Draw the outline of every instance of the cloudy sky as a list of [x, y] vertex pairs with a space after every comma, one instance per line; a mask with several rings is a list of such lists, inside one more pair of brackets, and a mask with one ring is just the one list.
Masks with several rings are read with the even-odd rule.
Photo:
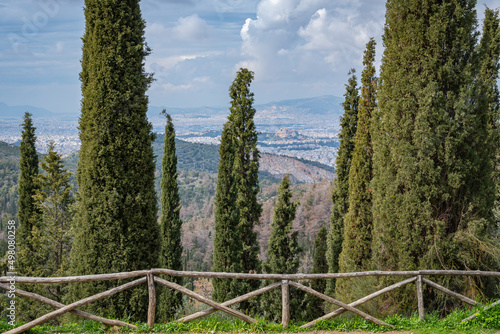
[[[147, 23], [146, 40], [153, 51], [147, 60], [147, 71], [154, 72], [156, 80], [148, 91], [151, 105], [173, 107], [223, 106], [229, 104], [228, 89], [239, 67], [247, 67], [256, 73], [252, 87], [257, 104], [286, 99], [330, 95], [342, 96], [349, 69], [353, 67], [361, 71], [362, 51], [371, 36], [378, 42], [377, 51], [379, 60], [382, 52], [381, 38], [384, 22], [385, 0], [142, 0], [141, 5], [143, 16]], [[79, 112], [81, 95], [78, 77], [80, 71], [81, 41], [84, 31], [83, 0], [0, 0], [0, 101], [9, 105], [33, 105], [57, 112]], [[481, 20], [485, 4], [491, 8], [500, 8], [500, 0], [485, 0], [477, 8]]]

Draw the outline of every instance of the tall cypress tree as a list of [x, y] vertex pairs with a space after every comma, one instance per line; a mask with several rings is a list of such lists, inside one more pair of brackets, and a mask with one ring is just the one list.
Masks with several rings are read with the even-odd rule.
[[[301, 251], [297, 241], [298, 231], [292, 232], [292, 226], [298, 203], [292, 201], [292, 192], [290, 189], [289, 175], [287, 173], [283, 178], [278, 190], [278, 196], [271, 226], [271, 234], [268, 242], [267, 259], [262, 266], [265, 273], [292, 274], [296, 273], [299, 265], [299, 255]], [[278, 321], [281, 319], [281, 291], [274, 290], [267, 293], [261, 297], [261, 309], [268, 320]], [[291, 303], [297, 305], [292, 305], [291, 309], [296, 313], [301, 311], [297, 304], [300, 302], [298, 298], [291, 298]]]
[[19, 209], [18, 213], [19, 227], [17, 232], [19, 241], [18, 245], [17, 258], [18, 271], [24, 276], [31, 276], [36, 269], [38, 264], [34, 263], [36, 251], [35, 247], [32, 243], [32, 234], [33, 228], [37, 223], [37, 217], [40, 213], [33, 198], [39, 187], [36, 181], [39, 171], [39, 160], [35, 145], [36, 139], [35, 132], [36, 128], [34, 128], [30, 112], [26, 112], [24, 116], [24, 122], [22, 125], [22, 137], [20, 145], [20, 172], [18, 189], [19, 193]]
[[[19, 224], [17, 232], [17, 273], [23, 276], [42, 276], [39, 271], [43, 264], [39, 262], [40, 258], [37, 256], [40, 239], [33, 236], [34, 232], [40, 228], [39, 220], [40, 216], [40, 212], [33, 197], [39, 189], [39, 185], [36, 181], [39, 173], [39, 160], [35, 145], [36, 141], [35, 128], [33, 125], [32, 116], [28, 111], [24, 115], [24, 121], [22, 125], [22, 137], [20, 145], [20, 172], [18, 188], [19, 194], [19, 209], [18, 214]], [[20, 311], [18, 319], [25, 321], [29, 321], [34, 319], [41, 315], [39, 305], [34, 301], [21, 298], [17, 305]], [[40, 289], [31, 285], [20, 284], [17, 288], [32, 292], [41, 293]]]
[[[215, 218], [216, 222], [214, 244], [214, 271], [236, 270], [247, 273], [260, 271], [259, 250], [256, 233], [253, 227], [258, 224], [262, 209], [257, 200], [257, 195], [259, 191], [258, 172], [259, 164], [259, 152], [257, 148], [257, 134], [253, 118], [256, 112], [253, 107], [254, 95], [249, 89], [254, 73], [242, 67], [238, 72], [236, 77], [229, 89], [231, 99], [230, 114], [224, 128], [221, 140], [220, 152], [219, 172], [216, 195]], [[253, 290], [260, 284], [255, 280], [235, 282], [214, 280], [214, 297], [218, 300], [226, 299], [232, 296]], [[251, 305], [247, 302], [242, 302], [239, 307], [248, 310]], [[224, 254], [229, 251], [235, 254]]]
[[[72, 251], [72, 273], [76, 275], [93, 274], [149, 269], [158, 266], [159, 252], [159, 227], [157, 221], [157, 200], [154, 187], [154, 157], [151, 144], [154, 138], [146, 115], [148, 99], [145, 93], [151, 82], [151, 76], [144, 71], [144, 61], [150, 50], [145, 46], [144, 33], [145, 23], [142, 18], [138, 1], [102, 0], [85, 0], [86, 27], [83, 42], [82, 70], [80, 75], [83, 99], [79, 125], [81, 144], [77, 174], [79, 188], [74, 229], [75, 233]], [[98, 303], [93, 303], [88, 307], [94, 312], [122, 318], [128, 316], [136, 320], [145, 320], [148, 300], [146, 286], [130, 289]], [[81, 298], [113, 286], [117, 282], [97, 282], [70, 286], [73, 298]]]
[[[327, 240], [327, 260], [329, 272], [335, 273], [339, 271], [338, 261], [342, 249], [342, 245], [344, 230], [344, 217], [347, 212], [349, 205], [349, 197], [348, 186], [349, 172], [351, 165], [352, 156], [354, 149], [354, 138], [356, 133], [358, 112], [359, 97], [355, 73], [355, 69], [351, 69], [349, 73], [350, 77], [346, 86], [345, 99], [343, 105], [344, 113], [341, 119], [341, 131], [339, 135], [340, 144], [336, 160], [336, 178], [334, 182], [334, 187], [332, 191], [332, 213], [330, 219], [330, 227]], [[327, 281], [327, 294], [332, 295], [335, 290], [335, 280], [332, 279]]]
[[[235, 152], [234, 165], [234, 174], [236, 182], [237, 194], [236, 205], [239, 216], [238, 230], [242, 244], [241, 260], [243, 272], [260, 272], [259, 249], [257, 234], [254, 230], [254, 226], [258, 224], [262, 209], [256, 198], [260, 189], [258, 180], [259, 160], [260, 156], [257, 146], [257, 133], [253, 119], [256, 111], [253, 107], [254, 95], [249, 89], [254, 73], [242, 67], [238, 73], [230, 88], [231, 105], [229, 119], [233, 127], [233, 144]], [[247, 281], [250, 290], [260, 284], [255, 280]]]
[[[355, 146], [349, 176], [349, 209], [344, 218], [344, 238], [342, 246], [342, 251], [339, 258], [339, 266], [340, 272], [348, 272], [368, 270], [370, 265], [373, 217], [372, 212], [372, 192], [370, 184], [372, 177], [372, 160], [373, 154], [371, 134], [372, 115], [376, 107], [376, 98], [377, 80], [375, 76], [375, 42], [373, 38], [367, 44], [363, 59], [364, 69], [362, 75], [361, 97], [359, 107], [357, 129], [354, 142]], [[355, 295], [353, 280], [343, 279], [337, 281], [337, 294], [343, 300], [353, 300], [353, 297], [363, 297]]]
[[[180, 209], [181, 207], [177, 181], [177, 161], [175, 143], [175, 132], [171, 117], [169, 114], [166, 114], [167, 122], [165, 127], [164, 146], [162, 162], [161, 197], [161, 211], [160, 224], [161, 240], [160, 267], [175, 270], [182, 270], [182, 253], [183, 249], [181, 240], [182, 224], [180, 217]], [[174, 290], [162, 287], [160, 292], [158, 314], [158, 320], [164, 322], [174, 319], [176, 310], [182, 307], [182, 294]], [[182, 286], [183, 277], [173, 276], [168, 276], [166, 279]]]
[[[477, 40], [475, 2], [454, 0], [424, 2], [412, 0], [408, 1], [388, 1], [384, 37], [385, 51], [383, 56], [378, 97], [379, 107], [377, 130], [373, 132], [374, 152], [373, 206], [374, 220], [373, 247], [374, 265], [381, 270], [446, 269], [486, 269], [491, 261], [485, 251], [483, 241], [491, 229], [491, 175], [480, 170], [480, 159], [489, 159], [482, 146], [486, 133], [482, 121], [485, 110], [477, 102], [477, 84], [478, 58], [475, 51]], [[403, 290], [392, 300], [394, 304], [412, 308], [413, 299]], [[442, 283], [458, 290], [464, 289], [464, 281], [447, 278]]]
[[[236, 201], [237, 195], [236, 182], [233, 174], [234, 158], [235, 153], [232, 140], [232, 124], [228, 122], [224, 125], [219, 150], [220, 159], [218, 167], [218, 175], [215, 199], [215, 214], [213, 267], [213, 271], [220, 272], [241, 272], [241, 242], [238, 231], [238, 212], [236, 208]], [[211, 281], [214, 287], [213, 296], [214, 300], [221, 302], [238, 296], [241, 288], [239, 280], [220, 279], [216, 278]]]

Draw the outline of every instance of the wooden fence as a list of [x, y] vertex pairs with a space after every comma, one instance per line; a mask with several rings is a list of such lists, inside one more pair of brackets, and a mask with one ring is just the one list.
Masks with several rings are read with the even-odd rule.
[[[109, 274], [49, 278], [8, 276], [0, 277], [0, 288], [9, 291], [12, 283], [52, 284], [137, 278], [137, 279], [104, 292], [91, 296], [68, 305], [62, 304], [37, 294], [15, 289], [17, 295], [41, 301], [58, 309], [21, 326], [6, 332], [5, 334], [21, 333], [29, 329], [68, 312], [109, 325], [136, 328], [136, 326], [125, 322], [103, 318], [78, 310], [79, 307], [115, 294], [141, 284], [147, 283], [149, 292], [148, 326], [153, 327], [155, 322], [156, 300], [155, 284], [159, 284], [178, 291], [209, 306], [206, 310], [187, 316], [177, 321], [187, 322], [210, 314], [218, 310], [226, 313], [250, 323], [255, 323], [255, 319], [228, 307], [258, 295], [281, 287], [282, 295], [282, 323], [284, 327], [288, 326], [290, 319], [289, 286], [295, 287], [340, 307], [340, 308], [301, 327], [309, 327], [321, 320], [332, 318], [344, 312], [349, 311], [379, 325], [392, 326], [356, 308], [360, 305], [387, 292], [397, 289], [407, 284], [415, 282], [419, 316], [424, 321], [423, 283], [474, 306], [476, 301], [452, 291], [423, 276], [445, 275], [462, 276], [487, 276], [500, 277], [500, 272], [472, 271], [429, 270], [411, 271], [375, 271], [344, 273], [312, 274], [251, 274], [235, 273], [175, 271], [167, 269], [152, 269], [147, 270]], [[332, 279], [367, 276], [411, 276], [406, 279], [371, 294], [349, 304], [344, 303], [295, 281], [318, 279]], [[155, 276], [159, 274], [187, 277], [204, 278], [250, 279], [265, 280], [277, 280], [275, 283], [222, 303], [217, 303], [198, 294], [184, 287]], [[463, 321], [472, 319], [473, 315]], [[498, 302], [489, 306], [495, 306]]]

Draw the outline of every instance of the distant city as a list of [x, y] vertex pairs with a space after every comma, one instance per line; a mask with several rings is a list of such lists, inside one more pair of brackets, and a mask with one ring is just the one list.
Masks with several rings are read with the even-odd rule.
[[[330, 96], [314, 98], [276, 102], [265, 105], [256, 106], [255, 122], [259, 133], [259, 148], [261, 152], [300, 158], [334, 166], [338, 143], [338, 134], [340, 130], [340, 116], [342, 112], [339, 98]], [[191, 142], [215, 145], [219, 144], [223, 125], [226, 121], [228, 110], [223, 108], [205, 108], [192, 108], [187, 110], [179, 109], [166, 109], [172, 116], [178, 139]], [[58, 152], [65, 155], [78, 151], [80, 147], [80, 142], [78, 134], [78, 114], [68, 114], [64, 115], [33, 112], [34, 124], [36, 128], [37, 142], [37, 148], [41, 153], [45, 153], [50, 141], [54, 141], [55, 147]], [[23, 113], [18, 110], [14, 113], [6, 111], [4, 107], [0, 112], [0, 140], [12, 144], [19, 144], [21, 137], [21, 126]], [[158, 107], [150, 107], [148, 114], [154, 132], [163, 133], [166, 121], [160, 112], [162, 108]]]

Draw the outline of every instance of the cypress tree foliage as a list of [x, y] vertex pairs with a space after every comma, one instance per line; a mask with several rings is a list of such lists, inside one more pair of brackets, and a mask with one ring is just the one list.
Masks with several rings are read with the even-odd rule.
[[[267, 259], [262, 265], [264, 272], [268, 273], [289, 274], [293, 274], [297, 272], [299, 264], [299, 255], [301, 251], [297, 241], [298, 231], [292, 232], [292, 224], [295, 217], [296, 210], [298, 203], [292, 201], [292, 192], [290, 188], [289, 174], [286, 174], [278, 188], [278, 196], [273, 217], [271, 234], [268, 242]], [[267, 293], [261, 297], [261, 309], [265, 318], [279, 322], [281, 319], [281, 291], [275, 289]], [[300, 299], [293, 295], [294, 290], [291, 290], [291, 311], [297, 313], [302, 310], [298, 306]]]
[[[144, 34], [144, 25], [138, 1], [98, 0], [85, 0], [86, 27], [83, 42], [82, 70], [80, 74], [82, 85], [82, 111], [79, 124], [81, 147], [77, 172], [78, 191], [74, 231], [74, 242], [71, 254], [71, 270], [74, 275], [95, 274], [148, 269], [159, 266], [159, 227], [157, 221], [157, 201], [154, 186], [154, 158], [151, 144], [154, 137], [146, 115], [148, 99], [145, 93], [152, 79], [144, 70], [144, 60], [150, 51], [145, 45]], [[92, 312], [120, 318], [129, 316], [134, 320], [146, 320], [148, 298], [146, 285], [129, 290], [97, 303], [93, 303], [88, 307]], [[81, 298], [124, 282], [100, 282], [71, 285], [72, 299]]]
[[[224, 126], [219, 149], [220, 161], [218, 167], [218, 175], [215, 199], [215, 213], [213, 271], [220, 272], [241, 272], [241, 242], [238, 230], [238, 212], [236, 208], [236, 201], [237, 195], [236, 182], [233, 174], [234, 160], [235, 153], [232, 141], [232, 128], [231, 123], [227, 122]], [[237, 280], [219, 279], [215, 278], [212, 282], [214, 289], [212, 296], [215, 300], [221, 302], [238, 296], [241, 288], [240, 282]]]
[[[22, 137], [20, 145], [20, 172], [18, 189], [19, 193], [19, 210], [18, 212], [19, 224], [17, 231], [17, 254], [16, 269], [19, 274], [25, 276], [37, 276], [39, 270], [43, 264], [38, 262], [37, 251], [39, 239], [33, 237], [33, 231], [40, 227], [39, 220], [40, 212], [33, 197], [39, 189], [39, 185], [36, 181], [39, 173], [39, 161], [35, 146], [36, 138], [35, 132], [36, 128], [33, 125], [31, 114], [27, 112], [24, 115], [24, 121], [22, 125]], [[30, 321], [41, 315], [39, 309], [40, 305], [33, 301], [21, 298], [18, 304], [19, 310], [19, 314], [18, 318], [23, 321]], [[32, 292], [41, 292], [31, 285], [19, 284], [18, 288]]]
[[[241, 261], [243, 272], [260, 272], [259, 249], [257, 234], [254, 230], [254, 226], [258, 224], [262, 209], [257, 200], [257, 196], [260, 190], [258, 176], [260, 154], [257, 148], [257, 133], [253, 119], [256, 111], [253, 107], [254, 95], [249, 89], [254, 73], [243, 67], [238, 73], [230, 88], [231, 103], [229, 121], [233, 128], [233, 144], [235, 152], [234, 167], [234, 175], [236, 182], [237, 194], [236, 205], [239, 216], [238, 228], [242, 244]], [[256, 280], [247, 281], [250, 290], [260, 285]]]
[[35, 182], [39, 172], [39, 160], [35, 145], [36, 139], [35, 132], [36, 128], [33, 125], [31, 114], [26, 112], [24, 116], [24, 122], [22, 125], [22, 137], [20, 145], [20, 171], [18, 191], [19, 191], [19, 210], [18, 214], [19, 222], [19, 226], [17, 232], [18, 247], [17, 256], [17, 261], [18, 271], [24, 276], [31, 276], [36, 269], [37, 264], [33, 262], [35, 258], [36, 250], [32, 242], [32, 236], [33, 224], [37, 225], [37, 217], [40, 213], [34, 202], [33, 197], [38, 189], [38, 184]]
[[[328, 272], [328, 264], [326, 260], [327, 244], [327, 238], [328, 230], [324, 225], [318, 232], [314, 241], [314, 248], [313, 263], [311, 272], [312, 274], [319, 273], [324, 273]], [[325, 314], [324, 304], [323, 300], [309, 294], [306, 294], [305, 302], [306, 308], [305, 315], [305, 319], [309, 321], [317, 318]], [[326, 291], [327, 282], [324, 280], [317, 279], [310, 281], [310, 287], [315, 290], [322, 293]]]
[[[500, 180], [498, 167], [500, 163], [500, 97], [497, 84], [500, 67], [499, 61], [500, 57], [500, 26], [499, 11], [486, 8], [481, 41], [479, 47], [479, 54], [481, 67], [478, 78], [484, 103], [490, 113], [484, 124], [488, 126], [489, 137], [483, 144], [488, 155], [495, 158], [492, 163], [491, 159], [486, 159], [482, 160], [484, 169], [486, 173], [491, 172], [496, 183], [497, 202], [494, 205], [494, 221], [496, 221], [496, 228], [494, 222], [493, 231], [493, 239], [497, 244], [500, 250]], [[500, 255], [497, 255], [495, 264], [496, 268], [500, 268]], [[494, 286], [494, 282], [490, 282], [490, 285]]]
[[[354, 140], [355, 146], [349, 176], [349, 209], [344, 218], [344, 237], [339, 262], [340, 272], [348, 272], [368, 270], [370, 266], [373, 217], [372, 212], [372, 190], [370, 184], [373, 175], [372, 166], [373, 151], [372, 147], [371, 124], [372, 115], [376, 107], [376, 98], [377, 80], [375, 76], [375, 42], [373, 37], [367, 44], [363, 60], [364, 68], [361, 81], [362, 83], [356, 135]], [[336, 293], [343, 300], [353, 300], [353, 297], [360, 297], [353, 290], [356, 285], [355, 280], [343, 279], [337, 281]]]
[[[477, 88], [478, 58], [475, 51], [477, 43], [475, 1], [454, 0], [421, 2], [416, 0], [406, 2], [404, 6], [398, 1], [388, 1], [384, 37], [385, 50], [381, 70], [379, 93], [379, 111], [373, 136], [374, 152], [373, 206], [374, 210], [373, 254], [375, 267], [382, 270], [447, 269], [491, 269], [491, 257], [488, 253], [486, 239], [492, 226], [491, 212], [493, 203], [492, 176], [480, 165], [492, 163], [484, 142], [488, 135], [484, 123], [488, 111], [482, 103], [475, 103], [482, 97]], [[395, 306], [412, 309], [414, 301], [403, 289], [391, 300]], [[444, 278], [442, 283], [457, 291], [466, 289], [463, 279]], [[473, 294], [476, 288], [469, 285], [468, 290]]]
[[[162, 162], [161, 197], [161, 210], [160, 224], [161, 242], [160, 267], [176, 270], [182, 270], [182, 253], [183, 249], [181, 240], [182, 224], [180, 217], [180, 210], [181, 206], [178, 189], [177, 178], [177, 161], [175, 143], [175, 132], [171, 117], [168, 113], [166, 114], [167, 122], [165, 127], [164, 148]], [[176, 310], [182, 307], [182, 294], [177, 291], [163, 287], [162, 286], [159, 295], [158, 320], [162, 322], [173, 320]], [[165, 279], [181, 285], [183, 281], [182, 277], [168, 276]]]
[[[328, 271], [334, 273], [339, 271], [338, 260], [341, 252], [344, 230], [344, 218], [349, 206], [349, 197], [348, 186], [349, 172], [351, 165], [352, 156], [354, 149], [354, 138], [356, 133], [358, 112], [359, 96], [357, 85], [357, 80], [355, 74], [355, 69], [351, 69], [349, 73], [350, 77], [346, 86], [345, 100], [343, 101], [344, 114], [341, 119], [341, 131], [339, 135], [340, 144], [336, 161], [336, 178], [334, 182], [334, 187], [332, 191], [332, 213], [330, 219], [330, 228], [328, 233], [327, 246], [327, 255]], [[326, 291], [328, 295], [332, 295], [335, 291], [335, 280], [328, 280]]]
[[[36, 180], [38, 187], [34, 196], [35, 204], [40, 213], [38, 226], [33, 228], [33, 238], [37, 240], [36, 262], [40, 264], [36, 274], [45, 277], [59, 277], [67, 275], [69, 270], [69, 258], [71, 247], [70, 224], [73, 218], [73, 213], [72, 206], [74, 203], [74, 198], [69, 180], [72, 174], [64, 168], [61, 156], [54, 149], [54, 142], [49, 143], [49, 150], [41, 166], [43, 173], [38, 176]], [[61, 302], [67, 289], [62, 285], [57, 284], [42, 289], [48, 291], [51, 298]]]
[[[253, 272], [259, 272], [261, 264], [258, 258], [259, 250], [256, 233], [253, 227], [258, 224], [262, 209], [257, 200], [257, 195], [259, 191], [258, 170], [259, 166], [259, 152], [257, 148], [257, 134], [253, 118], [256, 112], [253, 107], [254, 95], [249, 89], [254, 73], [242, 67], [238, 72], [236, 77], [229, 89], [231, 100], [230, 114], [223, 130], [219, 151], [220, 155], [219, 170], [216, 193], [215, 208], [214, 271]], [[217, 279], [213, 281], [214, 287], [213, 297], [217, 300], [221, 301], [255, 289], [260, 284], [257, 280], [233, 281]], [[242, 302], [239, 307], [248, 311], [250, 307], [249, 302]]]

